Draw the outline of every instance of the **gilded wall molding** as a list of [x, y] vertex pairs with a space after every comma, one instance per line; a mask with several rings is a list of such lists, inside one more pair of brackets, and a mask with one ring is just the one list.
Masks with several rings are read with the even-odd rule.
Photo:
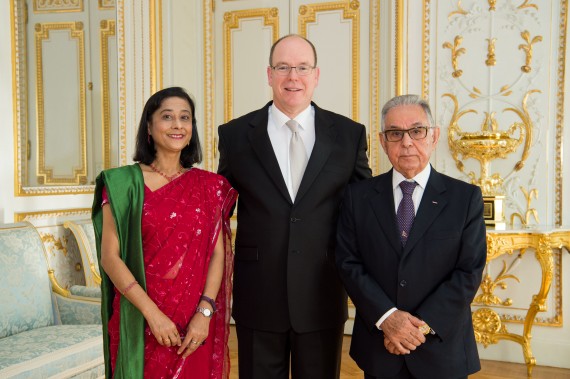
[[[12, 88], [13, 98], [13, 108], [14, 122], [13, 126], [14, 144], [14, 160], [15, 164], [14, 177], [14, 193], [18, 195], [22, 195], [26, 192], [22, 189], [21, 178], [28, 178], [28, 159], [21, 159], [20, 156], [24, 151], [26, 158], [29, 158], [30, 150], [27, 141], [29, 141], [28, 132], [28, 128], [20, 128], [19, 125], [28, 125], [28, 117], [27, 106], [19, 106], [23, 104], [28, 104], [28, 89], [27, 70], [28, 72], [27, 60], [21, 60], [20, 53], [27, 51], [26, 35], [25, 26], [27, 22], [27, 7], [24, 2], [16, 1], [10, 1], [11, 17], [11, 37], [13, 42], [12, 47], [12, 70], [13, 84]], [[24, 22], [17, 22], [24, 17]]]
[[103, 10], [108, 9], [106, 10], [111, 10], [115, 9], [116, 3], [116, 1], [114, 0], [98, 0], [98, 5], [99, 9]]
[[[69, 184], [29, 185], [27, 179], [31, 173], [28, 167], [28, 160], [31, 154], [30, 136], [26, 127], [29, 123], [27, 111], [28, 107], [28, 101], [35, 99], [28, 99], [28, 85], [27, 72], [28, 74], [26, 24], [28, 20], [28, 12], [25, 0], [10, 0], [10, 4], [12, 32], [12, 66], [14, 130], [14, 196], [23, 196], [67, 195], [71, 194], [93, 193], [94, 185]], [[125, 155], [124, 163], [128, 163], [126, 157], [126, 140], [124, 136], [119, 148], [119, 153]], [[122, 91], [122, 100], [118, 106], [125, 108], [125, 91]], [[117, 9], [117, 14], [123, 14], [124, 0]], [[122, 123], [119, 127], [119, 134], [126, 129]], [[33, 30], [32, 28], [31, 43], [34, 44]], [[106, 4], [111, 5], [114, 1], [106, 1]], [[119, 81], [119, 85], [124, 85], [125, 81]], [[42, 18], [46, 15], [38, 15]], [[122, 43], [118, 43], [119, 49]], [[97, 49], [96, 44], [92, 46]], [[124, 67], [124, 60], [122, 66]]]
[[381, 116], [380, 115], [382, 106], [380, 96], [381, 79], [380, 74], [381, 55], [380, 48], [381, 43], [380, 26], [380, 0], [373, 0], [370, 2], [369, 29], [369, 49], [370, 55], [369, 59], [370, 63], [369, 73], [370, 87], [370, 105], [369, 109], [370, 115], [370, 119], [368, 135], [369, 157], [369, 163], [374, 176], [380, 173], [380, 141], [379, 136], [381, 121], [380, 123]]
[[558, 47], [557, 88], [556, 115], [556, 143], [555, 148], [556, 152], [555, 156], [556, 158], [554, 163], [555, 167], [555, 204], [554, 208], [555, 214], [555, 225], [559, 226], [570, 223], [570, 220], [563, 220], [562, 216], [563, 202], [563, 177], [564, 167], [562, 158], [563, 154], [564, 121], [565, 77], [565, 68], [566, 46], [567, 42], [566, 38], [568, 23], [568, 0], [561, 0], [560, 5], [560, 20], [558, 37], [559, 41]]
[[404, 13], [403, 0], [396, 0], [395, 3], [395, 66], [395, 94], [400, 95], [404, 94], [404, 51], [403, 30], [405, 22], [404, 21]]
[[18, 212], [14, 213], [14, 222], [41, 220], [60, 217], [79, 216], [84, 216], [91, 217], [91, 208], [77, 208], [75, 209], [68, 209], [56, 210], [42, 211], [22, 212]]
[[272, 30], [272, 42], [275, 42], [279, 37], [279, 17], [278, 8], [260, 8], [258, 9], [244, 10], [228, 12], [224, 13], [223, 30], [224, 64], [224, 100], [225, 104], [224, 113], [224, 122], [230, 121], [233, 117], [233, 106], [232, 57], [232, 30], [239, 28], [241, 21], [247, 19], [262, 18], [264, 26], [269, 26]]
[[33, 9], [34, 13], [48, 13], [71, 12], [82, 12], [84, 8], [83, 0], [33, 0]]
[[204, 142], [204, 161], [205, 169], [213, 172], [217, 147], [216, 138], [213, 136], [215, 128], [214, 121], [214, 106], [215, 102], [214, 93], [214, 69], [213, 22], [213, 0], [203, 0], [203, 50], [204, 80], [203, 84], [204, 92]]
[[111, 168], [111, 111], [110, 100], [111, 96], [110, 91], [109, 54], [109, 40], [116, 35], [116, 24], [115, 20], [102, 20], [100, 23], [100, 36], [101, 60], [100, 64], [101, 70], [101, 80], [102, 90], [101, 88], [102, 97], [101, 101], [102, 107], [102, 127], [103, 137], [102, 152], [104, 168], [106, 169]]
[[423, 12], [422, 35], [422, 72], [421, 95], [425, 100], [429, 102], [430, 78], [430, 50], [431, 21], [431, 0], [423, 0]]
[[152, 0], [149, 2], [150, 42], [150, 80], [151, 94], [152, 94], [163, 88], [163, 64], [162, 35], [162, 0]]
[[[35, 25], [36, 74], [37, 132], [38, 130], [38, 157], [37, 178], [39, 185], [82, 185], [87, 184], [86, 111], [85, 86], [85, 55], [83, 22], [62, 22], [60, 23], [39, 23]], [[79, 74], [79, 84], [78, 93], [82, 95], [79, 102], [79, 167], [74, 167], [72, 177], [54, 177], [52, 168], [46, 166], [46, 160], [45, 137], [46, 133], [44, 116], [45, 112], [43, 60], [43, 41], [49, 40], [50, 32], [54, 30], [69, 30], [71, 38], [77, 42], [78, 52], [77, 58]]]
[[356, 121], [359, 121], [360, 87], [360, 2], [357, 0], [350, 0], [352, 1], [332, 2], [299, 6], [298, 27], [298, 33], [307, 38], [307, 24], [316, 22], [316, 14], [322, 12], [328, 12], [338, 10], [342, 10], [342, 16], [344, 20], [351, 20], [352, 32], [352, 50], [351, 54], [352, 68], [352, 101], [351, 118]]
[[119, 74], [119, 156], [119, 167], [128, 164], [127, 153], [128, 148], [127, 139], [127, 104], [126, 81], [126, 57], [125, 24], [125, 0], [117, 0], [117, 36], [118, 52]]

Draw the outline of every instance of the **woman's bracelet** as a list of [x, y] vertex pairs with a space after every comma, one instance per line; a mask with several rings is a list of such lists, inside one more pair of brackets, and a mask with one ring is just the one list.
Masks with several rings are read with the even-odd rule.
[[135, 279], [133, 282], [132, 282], [120, 292], [122, 293], [120, 294], [124, 295], [134, 286], [138, 283]]
[[215, 301], [211, 298], [205, 295], [202, 295], [200, 298], [200, 300], [203, 300], [208, 302], [212, 307], [213, 312], [216, 312], [217, 309], [216, 308]]

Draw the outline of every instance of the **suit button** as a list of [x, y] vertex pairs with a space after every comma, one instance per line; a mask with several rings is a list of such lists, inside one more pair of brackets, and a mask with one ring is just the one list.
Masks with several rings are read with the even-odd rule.
[[408, 283], [404, 280], [403, 279], [400, 283], [401, 288], [402, 287], [405, 287], [407, 284]]
[[300, 250], [291, 250], [291, 253], [295, 254], [299, 254], [300, 252]]
[[301, 219], [293, 217], [291, 217], [290, 221], [293, 223], [295, 223], [299, 221], [301, 221]]

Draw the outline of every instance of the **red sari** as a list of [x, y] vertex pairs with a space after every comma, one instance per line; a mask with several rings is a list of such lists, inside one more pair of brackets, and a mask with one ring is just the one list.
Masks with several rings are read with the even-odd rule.
[[[199, 378], [220, 379], [229, 377], [229, 354], [228, 349], [231, 285], [231, 274], [233, 270], [233, 256], [231, 250], [231, 232], [229, 224], [229, 214], [237, 196], [236, 192], [222, 176], [193, 168], [154, 192], [145, 186], [142, 222], [143, 249], [147, 294], [170, 319], [177, 324], [181, 337], [185, 337], [187, 324], [194, 315], [205, 285], [210, 259], [220, 232], [224, 233], [225, 249], [225, 267], [223, 279], [216, 301], [217, 311], [212, 318], [206, 343], [185, 359], [177, 354], [178, 346], [168, 347], [160, 345], [152, 334], [149, 327], [145, 326], [144, 377], [149, 379], [164, 378]], [[115, 367], [119, 342], [120, 294], [115, 288], [113, 311], [108, 327], [110, 343], [111, 365]]]

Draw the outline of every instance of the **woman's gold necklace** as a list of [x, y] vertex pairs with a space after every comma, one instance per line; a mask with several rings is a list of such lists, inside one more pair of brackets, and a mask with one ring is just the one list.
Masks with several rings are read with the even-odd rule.
[[149, 166], [152, 170], [165, 178], [169, 182], [170, 182], [175, 179], [179, 176], [183, 174], [184, 170], [184, 168], [180, 166], [180, 170], [174, 174], [170, 176], [161, 171], [152, 163]]

